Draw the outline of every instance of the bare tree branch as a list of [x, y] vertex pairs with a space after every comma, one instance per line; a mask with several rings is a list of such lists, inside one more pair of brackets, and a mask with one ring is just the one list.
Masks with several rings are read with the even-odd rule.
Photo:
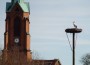
[[80, 61], [83, 65], [90, 65], [90, 53], [87, 54], [83, 56], [82, 57]]

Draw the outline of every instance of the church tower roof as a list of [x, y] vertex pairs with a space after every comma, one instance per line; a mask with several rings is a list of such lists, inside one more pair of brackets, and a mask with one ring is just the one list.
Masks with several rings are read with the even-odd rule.
[[13, 3], [19, 2], [20, 3], [25, 1], [23, 0], [12, 0], [12, 4]]
[[9, 2], [6, 3], [6, 12], [10, 12], [15, 5], [17, 2], [23, 11], [24, 12], [30, 12], [29, 2], [24, 2], [24, 0], [11, 0], [11, 3]]

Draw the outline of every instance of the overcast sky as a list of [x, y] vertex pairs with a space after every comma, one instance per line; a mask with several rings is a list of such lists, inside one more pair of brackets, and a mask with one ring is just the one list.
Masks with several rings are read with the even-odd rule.
[[[40, 56], [44, 59], [59, 59], [62, 65], [72, 65], [72, 52], [69, 45], [66, 35], [65, 30], [66, 28], [70, 28], [73, 27], [73, 23], [71, 22], [75, 21], [77, 23], [75, 23], [78, 27], [83, 29], [83, 32], [78, 34], [77, 33], [76, 48], [76, 65], [83, 65], [80, 62], [81, 57], [85, 54], [88, 53], [90, 53], [90, 32], [89, 34], [90, 30], [89, 28], [90, 24], [90, 0], [26, 0], [24, 1], [30, 2], [30, 22], [31, 22], [30, 26], [31, 42], [31, 50], [34, 50], [38, 52]], [[11, 1], [9, 0], [0, 0], [0, 48], [3, 49], [4, 41], [4, 34], [3, 36], [5, 29], [5, 13], [6, 1], [9, 2]], [[70, 34], [68, 34], [70, 39], [71, 45], [72, 43], [72, 35]]]

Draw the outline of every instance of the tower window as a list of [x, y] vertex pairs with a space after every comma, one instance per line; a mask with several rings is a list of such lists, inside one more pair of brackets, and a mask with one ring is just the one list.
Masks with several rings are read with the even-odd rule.
[[20, 36], [20, 20], [17, 16], [14, 21], [14, 36], [18, 36], [16, 37]]

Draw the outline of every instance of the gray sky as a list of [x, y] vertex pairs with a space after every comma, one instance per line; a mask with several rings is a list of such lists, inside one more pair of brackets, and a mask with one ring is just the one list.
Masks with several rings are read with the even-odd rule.
[[[31, 22], [30, 26], [31, 42], [31, 50], [36, 50], [40, 54], [43, 59], [54, 59], [56, 58], [60, 60], [62, 65], [72, 65], [72, 52], [68, 43], [67, 37], [66, 36], [65, 29], [68, 28], [73, 27], [72, 21], [76, 21], [76, 26], [77, 24], [78, 28], [82, 28], [83, 30], [83, 32], [79, 34], [77, 34], [76, 47], [76, 65], [83, 65], [80, 63], [80, 59], [84, 54], [89, 53], [90, 47], [90, 42], [89, 44], [90, 36], [89, 34], [90, 30], [89, 28], [90, 24], [90, 0], [24, 0], [30, 2], [30, 22]], [[5, 13], [6, 1], [9, 2], [11, 1], [9, 0], [0, 0], [0, 31], [0, 48], [4, 49], [3, 48], [4, 40], [4, 35], [3, 37], [5, 26]], [[72, 44], [72, 35], [70, 34], [68, 34], [71, 42]]]

